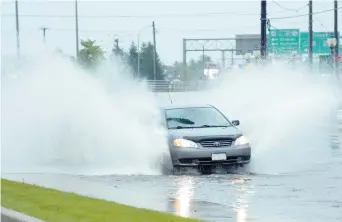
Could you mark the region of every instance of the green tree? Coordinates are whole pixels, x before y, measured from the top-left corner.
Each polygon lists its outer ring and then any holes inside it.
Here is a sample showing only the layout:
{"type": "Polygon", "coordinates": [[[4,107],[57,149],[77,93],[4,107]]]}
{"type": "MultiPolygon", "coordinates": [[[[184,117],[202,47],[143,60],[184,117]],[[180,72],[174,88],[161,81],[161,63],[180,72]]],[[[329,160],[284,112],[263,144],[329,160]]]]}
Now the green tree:
{"type": "Polygon", "coordinates": [[[117,39],[114,40],[114,45],[112,51],[113,55],[122,57],[124,56],[124,52],[122,48],[119,47],[119,40],[117,39]]]}
{"type": "Polygon", "coordinates": [[[138,54],[137,47],[133,41],[129,49],[128,56],[128,63],[130,66],[132,70],[134,78],[135,77],[137,77],[138,72],[137,68],[138,70],[138,64],[137,66],[138,60],[138,54]]]}
{"type": "MultiPolygon", "coordinates": [[[[150,80],[154,80],[154,59],[153,46],[151,42],[146,43],[148,44],[144,43],[141,46],[140,59],[141,57],[140,66],[140,72],[142,77],[147,79],[150,80]]],[[[163,80],[164,78],[163,73],[162,66],[158,53],[156,53],[156,80],[163,80]]]]}
{"type": "Polygon", "coordinates": [[[95,40],[82,40],[81,43],[81,49],[79,52],[79,56],[78,60],[80,63],[82,65],[87,68],[91,68],[94,67],[100,62],[105,59],[104,52],[100,46],[96,45],[95,44],[95,40]]]}
{"type": "Polygon", "coordinates": [[[175,71],[177,75],[178,76],[182,76],[183,70],[183,63],[181,62],[175,61],[172,66],[175,71]]]}
{"type": "MultiPolygon", "coordinates": [[[[190,80],[188,81],[195,80],[199,80],[204,75],[204,71],[203,56],[201,56],[196,60],[192,59],[188,62],[187,63],[187,73],[186,80],[190,80]]],[[[173,64],[173,68],[177,74],[178,75],[179,75],[181,79],[185,80],[184,72],[183,67],[183,63],[181,62],[177,62],[177,61],[173,64]]],[[[205,54],[204,58],[204,62],[211,62],[212,60],[210,56],[206,56],[205,54]]]]}

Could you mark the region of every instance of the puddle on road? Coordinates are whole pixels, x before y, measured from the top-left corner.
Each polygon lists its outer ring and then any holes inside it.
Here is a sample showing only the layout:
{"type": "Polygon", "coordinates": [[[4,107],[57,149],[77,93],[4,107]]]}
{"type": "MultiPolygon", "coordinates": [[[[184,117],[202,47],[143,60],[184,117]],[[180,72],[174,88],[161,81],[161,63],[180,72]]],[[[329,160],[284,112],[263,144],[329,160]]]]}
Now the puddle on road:
{"type": "Polygon", "coordinates": [[[39,174],[2,174],[2,177],[14,180],[23,181],[78,194],[100,198],[130,205],[162,211],[170,212],[183,217],[191,217],[220,222],[233,222],[262,221],[287,221],[294,221],[305,222],[309,220],[315,222],[328,221],[335,222],[340,215],[340,203],[338,198],[342,194],[336,183],[341,183],[341,178],[336,173],[330,174],[321,172],[319,176],[315,175],[279,176],[251,175],[247,174],[241,175],[206,175],[202,176],[196,175],[166,176],[125,176],[121,175],[103,176],[82,176],[39,174]],[[316,212],[312,217],[312,210],[316,212]],[[328,202],[321,201],[330,199],[328,202]]]}

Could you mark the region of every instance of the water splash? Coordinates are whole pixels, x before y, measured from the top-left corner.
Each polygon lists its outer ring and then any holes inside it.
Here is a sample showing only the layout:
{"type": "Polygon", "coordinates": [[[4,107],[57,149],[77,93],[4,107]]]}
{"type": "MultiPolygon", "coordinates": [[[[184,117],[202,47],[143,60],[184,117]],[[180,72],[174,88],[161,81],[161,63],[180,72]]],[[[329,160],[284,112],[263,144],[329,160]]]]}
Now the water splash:
{"type": "MultiPolygon", "coordinates": [[[[216,88],[206,91],[182,94],[177,93],[171,94],[175,103],[209,103],[218,107],[231,119],[241,119],[241,129],[250,139],[253,145],[252,160],[249,171],[259,173],[283,173],[304,170],[319,162],[328,161],[331,154],[330,137],[332,126],[336,118],[336,110],[341,100],[339,95],[340,91],[333,76],[323,76],[303,71],[304,69],[295,69],[280,65],[271,65],[263,68],[255,68],[227,74],[225,78],[216,88]]],[[[166,96],[159,95],[159,99],[165,103],[166,96]]]]}
{"type": "Polygon", "coordinates": [[[159,165],[155,165],[159,159],[167,150],[167,144],[164,130],[159,128],[157,117],[152,114],[158,109],[153,95],[143,83],[135,82],[128,73],[120,73],[117,67],[105,64],[96,72],[90,74],[82,70],[70,61],[53,54],[44,52],[38,56],[30,58],[24,65],[3,77],[2,89],[2,172],[23,172],[87,174],[155,174],[161,173],[159,165]]]}

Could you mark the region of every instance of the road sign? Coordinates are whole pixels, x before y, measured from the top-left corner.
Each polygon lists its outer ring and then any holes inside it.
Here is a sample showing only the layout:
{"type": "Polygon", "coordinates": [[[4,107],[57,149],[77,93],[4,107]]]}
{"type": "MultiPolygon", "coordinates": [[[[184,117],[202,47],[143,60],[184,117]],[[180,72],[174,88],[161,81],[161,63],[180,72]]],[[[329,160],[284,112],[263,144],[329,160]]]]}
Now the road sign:
{"type": "MultiPolygon", "coordinates": [[[[327,44],[327,39],[335,34],[332,32],[314,32],[313,35],[313,53],[328,54],[330,53],[330,49],[328,45],[327,44]]],[[[304,54],[308,53],[309,43],[309,33],[307,32],[301,32],[300,35],[300,48],[299,52],[304,54]]]]}
{"type": "Polygon", "coordinates": [[[269,49],[270,52],[276,54],[290,54],[294,51],[298,52],[299,50],[299,33],[300,33],[299,29],[273,29],[275,30],[270,30],[268,41],[268,45],[269,49]]]}

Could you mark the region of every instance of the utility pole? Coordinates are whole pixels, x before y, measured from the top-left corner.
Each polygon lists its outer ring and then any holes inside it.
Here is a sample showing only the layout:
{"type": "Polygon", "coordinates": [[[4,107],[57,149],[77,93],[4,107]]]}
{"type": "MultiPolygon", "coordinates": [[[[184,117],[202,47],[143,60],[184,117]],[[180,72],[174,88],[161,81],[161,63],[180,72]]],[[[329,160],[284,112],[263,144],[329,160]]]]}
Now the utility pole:
{"type": "Polygon", "coordinates": [[[140,74],[140,36],[141,32],[145,30],[147,28],[152,27],[149,25],[144,27],[138,32],[137,41],[137,61],[138,59],[137,64],[138,62],[137,67],[138,76],[139,78],[141,77],[140,74]]]}
{"type": "Polygon", "coordinates": [[[42,27],[41,29],[43,33],[43,42],[45,45],[46,41],[46,32],[48,28],[46,27],[42,27]]]}
{"type": "Polygon", "coordinates": [[[16,22],[16,32],[17,48],[17,58],[21,57],[20,56],[20,42],[19,27],[19,20],[18,5],[18,0],[16,0],[15,2],[15,6],[16,22]]]}
{"type": "Polygon", "coordinates": [[[310,0],[309,3],[309,25],[308,29],[309,33],[309,44],[308,55],[310,70],[312,69],[313,57],[313,26],[312,21],[313,23],[312,16],[312,0],[310,0]]]}
{"type": "Polygon", "coordinates": [[[140,73],[140,43],[139,39],[140,41],[140,37],[138,34],[137,47],[137,72],[138,78],[141,78],[140,73]]]}
{"type": "Polygon", "coordinates": [[[79,55],[79,35],[78,20],[78,0],[75,0],[75,24],[76,34],[75,32],[76,36],[76,60],[78,59],[79,55]]]}
{"type": "Polygon", "coordinates": [[[157,66],[156,61],[157,58],[156,53],[156,45],[155,30],[155,23],[153,20],[152,24],[153,30],[153,58],[154,74],[154,80],[156,80],[156,64],[157,66]]]}
{"type": "Polygon", "coordinates": [[[335,70],[335,74],[339,79],[339,62],[338,58],[339,54],[339,44],[338,21],[338,1],[336,0],[334,0],[334,36],[336,40],[335,53],[334,52],[335,56],[334,65],[335,70]]]}
{"type": "Polygon", "coordinates": [[[117,37],[114,41],[117,48],[119,48],[119,39],[117,37]]]}
{"type": "Polygon", "coordinates": [[[182,70],[183,72],[182,79],[186,81],[188,79],[187,72],[187,50],[186,52],[187,46],[187,39],[183,38],[183,70],[182,70]]]}
{"type": "Polygon", "coordinates": [[[261,3],[261,47],[260,49],[261,59],[264,60],[266,59],[267,41],[266,24],[267,26],[267,5],[266,0],[262,0],[261,3]]]}
{"type": "Polygon", "coordinates": [[[232,50],[234,50],[232,47],[231,56],[231,65],[232,69],[234,65],[234,51],[232,50]]]}
{"type": "Polygon", "coordinates": [[[206,67],[205,66],[205,47],[203,43],[202,54],[202,59],[203,69],[204,71],[206,67]]]}

